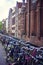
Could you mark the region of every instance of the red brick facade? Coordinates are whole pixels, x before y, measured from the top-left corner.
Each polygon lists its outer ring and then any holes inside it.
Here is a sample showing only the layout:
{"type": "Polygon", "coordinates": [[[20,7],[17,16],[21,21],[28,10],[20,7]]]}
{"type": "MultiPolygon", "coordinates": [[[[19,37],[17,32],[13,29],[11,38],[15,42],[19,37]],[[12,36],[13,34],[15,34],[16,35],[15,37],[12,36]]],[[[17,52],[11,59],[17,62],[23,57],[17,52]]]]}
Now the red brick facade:
{"type": "Polygon", "coordinates": [[[27,36],[28,40],[32,42],[34,44],[40,46],[41,45],[42,47],[43,43],[43,0],[37,0],[33,2],[31,1],[33,0],[27,0],[28,5],[26,6],[28,6],[27,9],[26,21],[27,25],[26,23],[27,27],[26,28],[27,32],[27,36]]]}
{"type": "MultiPolygon", "coordinates": [[[[25,0],[22,1],[24,2],[20,3],[22,2],[17,2],[17,6],[16,4],[17,8],[18,12],[17,11],[18,15],[18,22],[17,20],[18,24],[18,32],[17,30],[19,38],[22,38],[26,40],[27,42],[27,40],[31,42],[36,45],[41,46],[43,46],[43,0],[26,0],[28,2],[26,3],[25,4],[25,0]]],[[[10,15],[9,19],[11,17],[11,13],[10,15]]],[[[10,26],[11,26],[11,25],[10,24],[10,26]]]]}

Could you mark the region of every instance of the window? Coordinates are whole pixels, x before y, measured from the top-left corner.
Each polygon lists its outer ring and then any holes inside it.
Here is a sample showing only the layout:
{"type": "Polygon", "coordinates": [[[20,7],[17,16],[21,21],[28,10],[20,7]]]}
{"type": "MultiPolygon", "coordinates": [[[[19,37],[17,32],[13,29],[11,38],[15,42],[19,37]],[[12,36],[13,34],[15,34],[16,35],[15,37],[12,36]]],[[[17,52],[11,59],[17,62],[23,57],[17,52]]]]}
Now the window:
{"type": "Polygon", "coordinates": [[[15,24],[15,16],[12,20],[12,25],[15,24]]]}
{"type": "Polygon", "coordinates": [[[19,13],[21,13],[21,8],[19,8],[19,13]]]}
{"type": "Polygon", "coordinates": [[[32,3],[36,3],[37,0],[31,0],[32,3]]]}
{"type": "Polygon", "coordinates": [[[36,9],[36,1],[38,0],[31,0],[31,9],[36,9]]]}
{"type": "Polygon", "coordinates": [[[11,28],[14,30],[15,30],[15,27],[11,28]]]}

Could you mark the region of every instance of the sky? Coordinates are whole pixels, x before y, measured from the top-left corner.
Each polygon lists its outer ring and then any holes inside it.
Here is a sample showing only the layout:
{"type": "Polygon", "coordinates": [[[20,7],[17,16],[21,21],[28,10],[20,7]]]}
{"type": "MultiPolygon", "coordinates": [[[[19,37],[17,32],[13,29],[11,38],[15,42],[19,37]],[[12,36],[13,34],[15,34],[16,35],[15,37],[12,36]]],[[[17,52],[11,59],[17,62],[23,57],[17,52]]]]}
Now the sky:
{"type": "Polygon", "coordinates": [[[20,2],[23,0],[0,0],[0,21],[3,19],[7,18],[8,16],[9,9],[15,6],[17,1],[20,2]]]}

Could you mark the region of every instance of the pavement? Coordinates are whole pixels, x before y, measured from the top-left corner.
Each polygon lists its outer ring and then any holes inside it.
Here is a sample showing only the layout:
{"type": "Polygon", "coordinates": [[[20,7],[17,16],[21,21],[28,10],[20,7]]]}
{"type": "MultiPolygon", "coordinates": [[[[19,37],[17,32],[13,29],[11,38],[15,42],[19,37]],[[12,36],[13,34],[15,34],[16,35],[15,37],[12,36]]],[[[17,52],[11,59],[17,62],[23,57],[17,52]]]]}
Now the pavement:
{"type": "Polygon", "coordinates": [[[5,60],[6,54],[4,48],[1,43],[0,41],[0,65],[7,65],[6,58],[5,60]]]}

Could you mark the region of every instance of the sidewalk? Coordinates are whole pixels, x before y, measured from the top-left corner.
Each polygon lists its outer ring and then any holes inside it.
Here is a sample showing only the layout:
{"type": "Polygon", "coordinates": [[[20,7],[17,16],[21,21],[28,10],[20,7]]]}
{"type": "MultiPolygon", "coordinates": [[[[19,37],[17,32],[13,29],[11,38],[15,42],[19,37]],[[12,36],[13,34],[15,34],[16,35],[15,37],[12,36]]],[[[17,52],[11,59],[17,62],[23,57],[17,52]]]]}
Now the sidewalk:
{"type": "Polygon", "coordinates": [[[3,47],[0,41],[0,65],[7,65],[5,58],[6,55],[3,47]]]}

